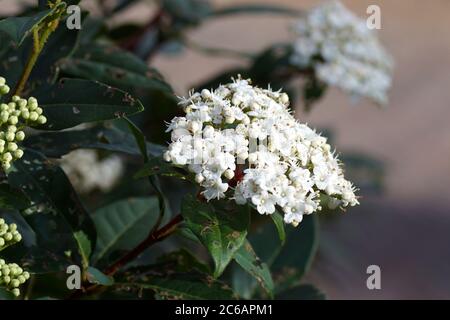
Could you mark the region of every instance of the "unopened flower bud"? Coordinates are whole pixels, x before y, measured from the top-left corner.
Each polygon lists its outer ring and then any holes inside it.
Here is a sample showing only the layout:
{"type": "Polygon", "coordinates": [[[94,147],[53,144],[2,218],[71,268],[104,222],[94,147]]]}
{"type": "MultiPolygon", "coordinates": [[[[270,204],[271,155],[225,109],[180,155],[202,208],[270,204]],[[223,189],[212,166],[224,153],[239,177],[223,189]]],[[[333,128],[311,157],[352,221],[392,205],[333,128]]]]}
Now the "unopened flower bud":
{"type": "Polygon", "coordinates": [[[225,122],[228,124],[230,124],[234,123],[235,119],[234,117],[230,116],[229,116],[225,118],[225,122]]]}
{"type": "Polygon", "coordinates": [[[207,99],[211,97],[211,92],[207,89],[203,89],[201,92],[202,97],[207,99]]]}
{"type": "Polygon", "coordinates": [[[22,142],[25,138],[25,133],[23,131],[19,131],[15,133],[15,139],[20,142],[21,140],[22,142]]]}
{"type": "Polygon", "coordinates": [[[200,184],[201,183],[204,181],[204,176],[200,173],[199,173],[195,175],[195,181],[200,184]]]}
{"type": "Polygon", "coordinates": [[[40,115],[37,120],[38,123],[41,124],[45,124],[47,122],[47,118],[44,116],[40,115]]]}
{"type": "Polygon", "coordinates": [[[8,142],[7,150],[13,152],[19,149],[18,148],[18,147],[16,143],[12,142],[10,142],[9,144],[8,142]]]}
{"type": "Polygon", "coordinates": [[[228,179],[232,179],[234,176],[234,171],[230,169],[228,169],[224,172],[224,176],[228,179]]]}
{"type": "Polygon", "coordinates": [[[250,155],[249,153],[248,159],[250,163],[253,163],[257,161],[257,157],[258,158],[256,153],[251,153],[250,155]]]}
{"type": "Polygon", "coordinates": [[[18,149],[14,151],[14,155],[13,153],[15,159],[18,159],[22,158],[24,154],[23,150],[19,149],[18,149]]]}
{"type": "Polygon", "coordinates": [[[38,113],[37,113],[33,111],[31,113],[30,111],[29,119],[32,121],[37,121],[38,117],[39,117],[38,113]]]}
{"type": "Polygon", "coordinates": [[[14,141],[15,137],[15,133],[10,131],[8,131],[5,136],[6,140],[10,142],[14,141]]]}

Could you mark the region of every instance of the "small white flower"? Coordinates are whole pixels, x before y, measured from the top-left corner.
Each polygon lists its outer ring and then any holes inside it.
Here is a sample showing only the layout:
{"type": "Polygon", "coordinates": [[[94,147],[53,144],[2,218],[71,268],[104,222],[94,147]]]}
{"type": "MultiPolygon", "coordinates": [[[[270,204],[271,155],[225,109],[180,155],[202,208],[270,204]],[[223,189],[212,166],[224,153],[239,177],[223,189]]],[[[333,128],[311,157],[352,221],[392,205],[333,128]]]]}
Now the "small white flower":
{"type": "Polygon", "coordinates": [[[275,212],[276,198],[275,196],[271,194],[266,191],[261,191],[263,192],[253,195],[251,199],[253,204],[257,206],[257,209],[259,213],[264,214],[271,214],[275,212]]]}

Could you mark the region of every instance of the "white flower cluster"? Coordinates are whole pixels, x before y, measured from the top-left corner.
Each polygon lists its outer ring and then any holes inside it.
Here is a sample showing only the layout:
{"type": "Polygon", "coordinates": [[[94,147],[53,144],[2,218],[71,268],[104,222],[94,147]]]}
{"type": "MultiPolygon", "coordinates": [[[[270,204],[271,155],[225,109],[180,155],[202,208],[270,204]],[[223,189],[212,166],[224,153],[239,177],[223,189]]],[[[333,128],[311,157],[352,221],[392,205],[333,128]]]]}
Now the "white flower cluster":
{"type": "Polygon", "coordinates": [[[88,193],[96,189],[106,192],[112,189],[123,174],[124,170],[124,167],[122,159],[116,155],[109,156],[103,159],[99,159],[99,154],[94,150],[80,149],[72,152],[62,158],[61,163],[62,168],[77,191],[81,193],[88,193]]]}
{"type": "MultiPolygon", "coordinates": [[[[22,157],[24,152],[17,144],[25,139],[25,134],[22,130],[24,126],[35,124],[43,124],[47,122],[46,118],[43,114],[43,109],[39,107],[37,100],[33,96],[26,100],[17,96],[13,96],[12,101],[7,104],[2,102],[0,105],[0,160],[3,170],[7,170],[10,168],[13,161],[22,157]]],[[[9,92],[9,88],[5,83],[5,79],[0,76],[0,96],[9,92]]]]}
{"type": "MultiPolygon", "coordinates": [[[[0,258],[0,287],[4,287],[8,290],[12,292],[15,297],[19,296],[20,294],[19,286],[24,283],[30,278],[30,274],[22,269],[18,264],[14,263],[8,263],[3,259],[0,258]]],[[[19,242],[22,238],[20,234],[17,230],[17,225],[13,224],[8,225],[4,219],[0,218],[0,251],[8,246],[19,242]]]]}
{"type": "Polygon", "coordinates": [[[366,97],[379,104],[387,104],[387,93],[392,83],[392,71],[393,63],[391,58],[385,51],[374,32],[367,27],[366,21],[355,16],[338,1],[329,1],[309,11],[307,15],[296,23],[294,30],[297,36],[290,62],[302,68],[313,67],[318,78],[329,85],[336,86],[356,97],[366,97]]]}
{"type": "Polygon", "coordinates": [[[195,174],[195,180],[205,189],[201,192],[207,200],[229,197],[234,199],[239,205],[250,201],[261,214],[273,214],[278,206],[284,213],[284,222],[296,225],[302,220],[303,214],[310,214],[321,209],[320,195],[325,195],[333,206],[352,206],[358,204],[352,184],[344,178],[340,164],[323,137],[307,126],[296,121],[288,109],[289,101],[287,94],[253,87],[248,80],[237,79],[212,91],[204,89],[199,93],[191,93],[189,98],[182,98],[180,103],[187,114],[183,117],[174,117],[167,130],[171,132],[171,143],[163,158],[178,166],[187,166],[188,170],[195,174]]]}

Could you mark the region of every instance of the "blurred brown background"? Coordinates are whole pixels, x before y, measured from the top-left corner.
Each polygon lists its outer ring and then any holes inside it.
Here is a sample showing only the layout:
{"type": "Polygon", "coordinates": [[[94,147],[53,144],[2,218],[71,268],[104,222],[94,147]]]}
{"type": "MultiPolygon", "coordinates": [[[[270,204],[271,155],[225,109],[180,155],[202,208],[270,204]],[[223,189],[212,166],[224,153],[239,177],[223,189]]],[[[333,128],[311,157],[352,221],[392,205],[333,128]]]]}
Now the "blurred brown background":
{"type": "MultiPolygon", "coordinates": [[[[383,195],[363,198],[361,206],[322,224],[320,253],[307,280],[316,284],[332,298],[342,299],[415,298],[450,298],[450,124],[450,18],[450,0],[421,1],[417,0],[343,0],[345,6],[364,18],[367,5],[376,4],[381,7],[382,29],[379,33],[382,41],[396,61],[394,83],[388,107],[381,109],[364,100],[353,104],[345,94],[332,89],[309,115],[297,110],[297,117],[315,127],[331,128],[335,135],[336,148],[340,151],[360,151],[386,162],[386,188],[383,195]],[[381,289],[371,291],[366,288],[366,267],[372,264],[380,265],[382,274],[381,289]]],[[[207,22],[190,33],[192,40],[205,46],[227,48],[248,52],[258,51],[273,43],[290,40],[289,27],[293,20],[284,16],[261,15],[253,16],[241,15],[207,22]]],[[[245,62],[236,58],[210,57],[188,49],[184,54],[174,56],[158,55],[150,63],[160,70],[182,96],[195,84],[207,79],[224,69],[245,62]]],[[[269,3],[303,9],[321,2],[298,0],[215,0],[217,7],[240,3],[269,3]]],[[[143,4],[130,10],[122,19],[145,20],[152,15],[152,4],[143,4]]],[[[0,0],[2,11],[13,8],[19,0],[0,0]]],[[[91,0],[82,0],[87,7],[93,8],[91,0]]]]}

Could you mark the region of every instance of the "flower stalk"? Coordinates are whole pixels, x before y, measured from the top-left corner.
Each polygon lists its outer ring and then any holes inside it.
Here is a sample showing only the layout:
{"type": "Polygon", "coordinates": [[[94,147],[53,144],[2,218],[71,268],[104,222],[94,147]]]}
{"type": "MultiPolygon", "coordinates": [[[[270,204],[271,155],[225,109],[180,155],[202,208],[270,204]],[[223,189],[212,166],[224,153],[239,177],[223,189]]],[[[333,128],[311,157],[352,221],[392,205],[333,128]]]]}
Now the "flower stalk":
{"type": "MultiPolygon", "coordinates": [[[[38,58],[51,34],[56,30],[59,24],[60,19],[64,11],[62,10],[57,10],[56,15],[52,21],[48,22],[45,20],[40,24],[34,28],[32,32],[33,36],[33,48],[28,59],[21,76],[17,84],[13,95],[21,95],[36,63],[38,58]]],[[[56,0],[55,3],[51,4],[51,7],[56,7],[62,0],[56,0]]]]}

